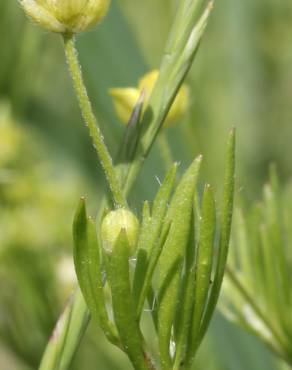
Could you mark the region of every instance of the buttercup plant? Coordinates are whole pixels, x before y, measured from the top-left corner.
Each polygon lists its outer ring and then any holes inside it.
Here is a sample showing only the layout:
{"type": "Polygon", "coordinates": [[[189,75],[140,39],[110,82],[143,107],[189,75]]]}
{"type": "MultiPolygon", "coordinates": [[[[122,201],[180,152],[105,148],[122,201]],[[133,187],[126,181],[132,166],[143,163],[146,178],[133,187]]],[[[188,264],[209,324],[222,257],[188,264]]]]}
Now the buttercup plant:
{"type": "Polygon", "coordinates": [[[69,369],[71,361],[91,317],[101,328],[109,341],[126,353],[134,368],[143,370],[160,368],[164,370],[190,369],[195,355],[210,323],[220,293],[228,251],[233,203],[235,160],[235,133],[232,129],[227,146],[223,197],[220,219],[216,217],[215,202],[212,188],[206,184],[202,195],[198,192],[197,185],[202,156],[196,158],[175,186],[177,164],[172,165],[152,204],[145,202],[140,223],[129,207],[127,197],[149,153],[162,126],[178,118],[188,104],[188,93],[183,81],[191,66],[207,24],[212,7],[212,1],[201,11],[204,1],[186,0],[180,1],[159,71],[154,71],[143,79],[136,95],[137,103],[132,99],[127,115],[133,109],[120,151],[119,166],[115,167],[94,114],[84,83],[76,49],[74,34],[85,30],[97,23],[106,13],[109,1],[87,0],[49,0],[45,1],[21,0],[21,4],[27,14],[42,27],[62,35],[68,67],[84,121],[87,126],[108,184],[106,200],[100,208],[96,223],[87,213],[85,199],[81,199],[76,214],[73,227],[74,245],[74,262],[80,288],[65,309],[49,342],[40,365],[40,370],[69,369]],[[158,348],[153,357],[140,321],[147,301],[151,309],[154,326],[158,341],[158,348]],[[130,271],[129,259],[136,260],[135,267],[130,271]],[[105,293],[105,285],[111,291],[110,300],[105,293]],[[215,230],[219,233],[218,244],[215,239],[215,230]]]}

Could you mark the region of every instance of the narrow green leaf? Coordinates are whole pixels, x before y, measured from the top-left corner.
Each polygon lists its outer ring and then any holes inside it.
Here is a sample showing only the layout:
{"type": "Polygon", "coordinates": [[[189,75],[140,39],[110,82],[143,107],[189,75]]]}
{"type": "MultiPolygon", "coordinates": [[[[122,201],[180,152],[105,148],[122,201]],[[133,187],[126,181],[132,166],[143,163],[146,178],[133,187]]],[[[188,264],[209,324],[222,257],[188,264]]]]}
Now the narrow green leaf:
{"type": "Polygon", "coordinates": [[[170,52],[176,49],[180,44],[185,45],[186,41],[185,38],[187,38],[189,34],[189,31],[193,26],[196,22],[196,18],[201,7],[203,0],[193,0],[189,1],[183,1],[179,2],[178,8],[176,11],[176,17],[174,21],[173,27],[169,36],[168,45],[167,43],[167,48],[170,52]]]}
{"type": "Polygon", "coordinates": [[[62,349],[66,340],[67,333],[70,320],[71,310],[71,302],[69,302],[65,308],[63,312],[59,318],[53,333],[49,340],[42,358],[41,362],[39,366],[39,370],[55,369],[59,367],[60,361],[62,357],[62,349]]]}
{"type": "Polygon", "coordinates": [[[176,309],[182,269],[191,226],[193,199],[201,162],[201,157],[198,157],[192,164],[183,176],[176,190],[170,205],[166,218],[166,222],[171,222],[171,226],[168,238],[163,249],[159,262],[158,291],[158,321],[159,343],[161,363],[162,369],[170,369],[172,366],[172,360],[169,351],[172,327],[174,322],[175,313],[176,309]]]}
{"type": "Polygon", "coordinates": [[[153,287],[152,284],[148,290],[147,298],[149,309],[150,309],[153,322],[156,333],[158,332],[158,321],[157,302],[157,298],[153,287]]]}
{"type": "Polygon", "coordinates": [[[173,190],[174,185],[176,177],[177,168],[177,164],[176,162],[168,172],[157,194],[153,203],[152,212],[152,217],[158,222],[161,218],[165,216],[165,215],[170,197],[173,190]]]}
{"type": "Polygon", "coordinates": [[[287,332],[287,328],[291,333],[291,321],[290,319],[291,315],[288,307],[291,307],[292,301],[291,283],[292,281],[291,274],[289,274],[289,258],[287,246],[287,231],[285,227],[282,195],[276,166],[277,165],[273,164],[270,167],[270,184],[273,196],[272,196],[270,209],[267,213],[268,218],[270,219],[269,223],[271,231],[269,233],[274,243],[275,252],[275,256],[277,260],[278,270],[278,284],[283,289],[279,289],[280,295],[278,306],[280,309],[279,316],[282,323],[283,330],[287,332]]]}
{"type": "Polygon", "coordinates": [[[290,284],[289,269],[287,262],[287,258],[285,249],[285,245],[283,237],[282,214],[280,210],[280,201],[279,188],[276,172],[271,170],[271,175],[270,175],[272,184],[265,186],[264,191],[265,212],[265,216],[267,228],[267,236],[271,245],[270,253],[272,254],[273,263],[275,272],[274,277],[277,283],[281,288],[278,292],[279,296],[276,304],[279,308],[288,304],[289,304],[291,288],[290,284]]]}
{"type": "Polygon", "coordinates": [[[145,92],[142,91],[140,95],[136,105],[135,106],[126,130],[123,146],[124,152],[125,150],[125,154],[124,158],[119,157],[120,160],[123,160],[128,163],[132,160],[133,156],[135,153],[136,148],[139,138],[140,132],[141,130],[139,125],[140,119],[142,113],[145,96],[145,92]]]}
{"type": "MultiPolygon", "coordinates": [[[[188,22],[185,22],[185,10],[179,12],[171,33],[170,39],[165,50],[163,59],[161,65],[159,76],[153,90],[141,122],[142,127],[142,131],[134,159],[130,164],[126,182],[127,193],[131,188],[135,179],[157,136],[180,88],[192,64],[201,40],[206,28],[212,8],[212,1],[208,4],[200,19],[196,23],[197,5],[189,7],[190,1],[184,0],[184,9],[190,9],[192,14],[188,13],[188,22]]],[[[191,4],[195,4],[193,0],[191,4]]]]}
{"type": "Polygon", "coordinates": [[[149,217],[143,217],[143,220],[147,218],[149,222],[143,221],[140,233],[141,236],[138,242],[138,255],[134,278],[133,291],[134,300],[137,304],[137,315],[139,316],[141,312],[141,292],[143,291],[142,297],[146,300],[147,292],[147,288],[149,285],[151,277],[151,271],[149,271],[149,265],[152,259],[150,270],[152,269],[152,274],[155,267],[154,262],[156,263],[161,251],[163,245],[161,241],[161,233],[164,223],[164,219],[168,208],[168,204],[175,182],[177,166],[176,163],[168,173],[154,200],[151,219],[149,217]],[[148,279],[144,279],[148,270],[148,279]]]}
{"type": "Polygon", "coordinates": [[[177,370],[181,368],[181,364],[183,364],[188,340],[188,335],[190,330],[191,320],[194,303],[195,266],[194,266],[196,255],[195,230],[195,213],[193,208],[192,212],[191,229],[189,234],[189,238],[186,255],[184,263],[184,274],[180,286],[179,301],[182,303],[177,307],[176,314],[176,318],[174,324],[174,329],[173,329],[176,346],[175,356],[173,370],[177,370]]]}
{"type": "Polygon", "coordinates": [[[73,359],[74,349],[78,347],[86,330],[90,317],[88,310],[81,291],[78,289],[75,294],[74,298],[70,304],[71,307],[70,318],[66,332],[66,340],[63,344],[62,350],[62,354],[60,357],[60,362],[58,370],[64,370],[69,369],[73,359]],[[71,324],[74,323],[74,325],[71,324]]]}
{"type": "Polygon", "coordinates": [[[205,313],[200,331],[200,341],[203,338],[208,327],[218,300],[223,279],[227,259],[233,211],[234,190],[235,176],[235,128],[230,133],[228,142],[227,143],[227,147],[225,165],[224,185],[220,224],[220,235],[218,256],[216,264],[216,269],[213,283],[207,308],[205,313]]]}
{"type": "Polygon", "coordinates": [[[124,230],[122,230],[109,259],[110,283],[112,294],[112,304],[114,317],[122,345],[122,349],[127,353],[135,369],[140,370],[147,370],[147,367],[142,347],[142,335],[140,332],[139,326],[136,320],[135,307],[130,286],[129,265],[129,248],[126,234],[124,230]]]}
{"type": "Polygon", "coordinates": [[[202,203],[202,213],[200,225],[200,235],[196,260],[195,265],[195,277],[192,282],[194,290],[194,305],[191,329],[189,335],[189,346],[187,356],[187,362],[191,363],[197,349],[199,336],[199,332],[203,315],[205,310],[209,292],[212,268],[213,263],[214,243],[216,224],[216,219],[215,202],[212,188],[208,185],[206,185],[203,196],[202,203]]]}
{"type": "Polygon", "coordinates": [[[139,317],[140,318],[145,301],[148,295],[148,292],[151,286],[152,278],[156,267],[163,248],[169,234],[170,228],[170,224],[168,224],[165,229],[162,233],[160,240],[155,243],[156,245],[152,253],[148,265],[147,263],[147,268],[146,272],[145,277],[142,281],[142,287],[139,295],[137,301],[137,318],[139,321],[139,317]]]}
{"type": "Polygon", "coordinates": [[[82,198],[77,209],[73,226],[74,248],[74,262],[77,276],[80,287],[86,303],[92,315],[98,322],[108,339],[114,344],[118,345],[118,339],[115,327],[113,325],[109,320],[105,302],[102,277],[99,246],[96,234],[95,224],[93,220],[87,217],[85,199],[82,198]]]}
{"type": "Polygon", "coordinates": [[[257,202],[252,208],[245,218],[248,226],[248,244],[253,248],[249,248],[251,257],[250,257],[253,262],[252,266],[253,270],[252,277],[252,284],[258,293],[259,297],[263,297],[266,285],[260,282],[265,281],[265,274],[263,261],[262,256],[262,247],[260,231],[261,226],[262,222],[262,206],[257,202]]]}
{"type": "Polygon", "coordinates": [[[242,277],[246,282],[248,284],[252,282],[253,276],[253,264],[250,263],[251,256],[250,255],[250,249],[248,243],[248,236],[246,224],[246,221],[244,217],[243,212],[239,207],[234,212],[234,231],[235,229],[234,236],[234,246],[237,250],[238,257],[240,262],[240,269],[242,272],[242,277]]]}
{"type": "Polygon", "coordinates": [[[264,267],[265,287],[265,298],[268,303],[269,309],[269,316],[273,317],[278,309],[278,302],[279,294],[277,284],[277,266],[276,266],[274,246],[271,241],[269,237],[267,226],[264,224],[260,224],[260,232],[262,248],[262,263],[264,267]]]}

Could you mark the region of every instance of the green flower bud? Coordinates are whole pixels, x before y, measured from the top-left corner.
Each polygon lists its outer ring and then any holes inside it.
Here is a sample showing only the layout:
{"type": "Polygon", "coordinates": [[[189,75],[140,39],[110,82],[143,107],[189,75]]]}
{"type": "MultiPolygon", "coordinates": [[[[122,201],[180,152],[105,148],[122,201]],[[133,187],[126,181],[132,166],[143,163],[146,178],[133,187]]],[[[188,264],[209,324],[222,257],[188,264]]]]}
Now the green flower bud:
{"type": "Polygon", "coordinates": [[[129,247],[129,254],[130,256],[134,255],[137,243],[139,228],[139,222],[135,215],[131,212],[127,210],[123,209],[119,209],[110,212],[107,214],[102,223],[101,230],[101,235],[103,246],[107,253],[111,253],[116,242],[120,234],[121,230],[125,230],[127,236],[129,247]]]}
{"type": "Polygon", "coordinates": [[[25,12],[31,19],[42,27],[47,29],[50,31],[58,33],[78,33],[92,27],[104,17],[109,7],[110,0],[19,0],[25,12]]]}

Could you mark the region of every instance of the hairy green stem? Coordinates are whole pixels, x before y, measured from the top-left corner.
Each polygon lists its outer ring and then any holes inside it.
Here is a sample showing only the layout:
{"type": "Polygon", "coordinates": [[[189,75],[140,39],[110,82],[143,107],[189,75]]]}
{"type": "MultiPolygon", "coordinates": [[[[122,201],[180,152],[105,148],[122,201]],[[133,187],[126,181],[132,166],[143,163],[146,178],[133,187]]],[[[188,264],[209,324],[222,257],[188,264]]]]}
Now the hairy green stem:
{"type": "Polygon", "coordinates": [[[110,189],[114,204],[117,207],[127,207],[127,203],[122,191],[121,186],[114,168],[113,161],[105,144],[104,139],[93,111],[92,107],[83,79],[81,68],[78,60],[78,56],[75,44],[75,37],[71,34],[64,36],[64,46],[68,67],[72,80],[75,93],[78,99],[83,118],[88,129],[103,169],[110,189]]]}
{"type": "MultiPolygon", "coordinates": [[[[74,298],[69,303],[56,325],[53,335],[47,346],[40,364],[39,370],[65,370],[69,369],[71,362],[81,339],[84,335],[87,328],[90,317],[89,311],[80,290],[78,289],[74,298]],[[71,313],[74,312],[74,317],[71,313]]],[[[96,150],[105,173],[111,192],[115,206],[127,206],[127,202],[124,196],[110,156],[105,144],[94,114],[87,92],[79,63],[73,35],[64,35],[64,45],[66,57],[74,88],[82,112],[83,118],[88,128],[96,150]]],[[[150,370],[155,369],[147,353],[144,352],[146,365],[150,370]]]]}

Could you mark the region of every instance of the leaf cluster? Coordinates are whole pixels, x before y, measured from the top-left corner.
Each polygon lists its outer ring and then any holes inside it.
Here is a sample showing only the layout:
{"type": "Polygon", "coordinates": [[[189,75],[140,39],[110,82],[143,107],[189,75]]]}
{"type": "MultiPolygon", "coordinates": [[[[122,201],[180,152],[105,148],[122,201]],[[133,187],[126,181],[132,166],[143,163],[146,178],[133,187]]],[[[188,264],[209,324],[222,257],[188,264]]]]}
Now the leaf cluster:
{"type": "Polygon", "coordinates": [[[259,338],[279,356],[290,364],[292,364],[291,342],[292,332],[291,310],[292,306],[291,277],[292,262],[290,244],[291,236],[289,232],[291,221],[291,210],[288,202],[284,202],[283,193],[280,189],[277,174],[275,169],[272,165],[270,173],[270,182],[264,186],[262,201],[256,203],[247,211],[241,208],[236,209],[235,214],[234,232],[232,238],[232,251],[230,258],[227,276],[223,291],[224,292],[221,309],[232,321],[240,325],[259,338]]]}
{"type": "Polygon", "coordinates": [[[209,185],[204,186],[203,195],[198,194],[197,185],[202,158],[196,158],[175,187],[176,164],[170,169],[151,206],[147,200],[144,205],[138,242],[135,267],[132,273],[126,230],[122,230],[111,254],[105,254],[95,223],[87,214],[84,198],[80,202],[74,224],[74,261],[81,291],[93,317],[99,324],[109,341],[117,346],[127,354],[135,369],[152,369],[156,367],[145,338],[142,332],[141,318],[148,301],[158,341],[160,365],[161,369],[189,369],[198,348],[206,332],[218,299],[224,273],[228,249],[233,203],[234,181],[234,160],[235,134],[232,130],[227,146],[224,193],[220,219],[216,219],[215,201],[213,191],[209,185]],[[105,282],[110,286],[111,300],[106,299],[105,282]],[[216,229],[219,235],[217,244],[215,241],[216,229]],[[113,311],[113,321],[109,315],[113,311]]]}

